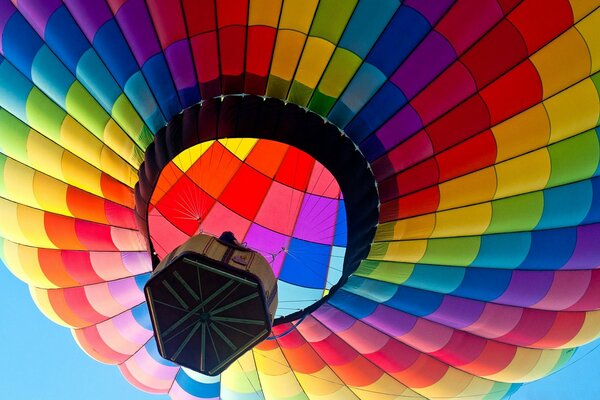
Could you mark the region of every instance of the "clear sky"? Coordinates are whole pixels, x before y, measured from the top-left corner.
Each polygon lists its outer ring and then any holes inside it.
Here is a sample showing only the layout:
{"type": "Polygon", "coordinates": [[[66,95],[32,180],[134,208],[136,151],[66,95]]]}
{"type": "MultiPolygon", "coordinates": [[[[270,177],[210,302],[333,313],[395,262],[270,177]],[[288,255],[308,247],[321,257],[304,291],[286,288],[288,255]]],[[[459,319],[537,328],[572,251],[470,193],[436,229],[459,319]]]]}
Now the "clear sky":
{"type": "MultiPolygon", "coordinates": [[[[116,367],[97,363],[82,352],[76,344],[68,329],[61,327],[46,319],[32,302],[25,284],[19,281],[0,263],[0,354],[2,362],[0,366],[0,399],[25,400],[98,400],[102,399],[121,400],[168,399],[168,397],[143,393],[127,383],[116,367]]],[[[542,380],[524,386],[509,400],[591,400],[600,399],[600,348],[598,343],[593,343],[581,349],[576,355],[572,365],[542,380]]]]}

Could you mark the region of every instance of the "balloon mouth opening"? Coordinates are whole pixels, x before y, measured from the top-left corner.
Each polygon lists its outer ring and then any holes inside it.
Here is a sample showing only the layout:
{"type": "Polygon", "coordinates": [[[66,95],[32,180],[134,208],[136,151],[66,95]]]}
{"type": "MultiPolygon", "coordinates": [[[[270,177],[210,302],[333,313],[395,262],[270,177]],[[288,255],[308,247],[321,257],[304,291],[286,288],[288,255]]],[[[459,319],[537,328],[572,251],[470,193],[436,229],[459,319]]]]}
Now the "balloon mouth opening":
{"type": "Polygon", "coordinates": [[[332,124],[306,109],[278,100],[255,96],[224,96],[204,101],[186,110],[158,132],[152,145],[147,149],[136,189],[136,215],[141,232],[145,235],[155,268],[171,251],[194,235],[206,233],[216,235],[226,230],[232,231],[245,245],[263,255],[268,261],[278,279],[280,302],[274,325],[299,319],[316,309],[340,287],[368,254],[378,220],[379,204],[377,189],[369,164],[351,140],[332,124]]]}

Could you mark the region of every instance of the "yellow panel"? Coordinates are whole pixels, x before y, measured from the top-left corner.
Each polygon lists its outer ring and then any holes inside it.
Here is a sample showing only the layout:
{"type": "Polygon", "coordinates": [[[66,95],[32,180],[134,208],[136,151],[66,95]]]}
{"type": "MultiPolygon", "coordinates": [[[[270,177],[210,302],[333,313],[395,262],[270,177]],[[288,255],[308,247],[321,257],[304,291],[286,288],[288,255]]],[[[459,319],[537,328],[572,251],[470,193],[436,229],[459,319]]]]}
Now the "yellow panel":
{"type": "Polygon", "coordinates": [[[394,222],[394,230],[392,239],[400,240],[415,239],[421,239],[430,237],[436,223],[436,218],[435,214],[429,214],[427,215],[419,216],[397,221],[394,222]]]}
{"type": "Polygon", "coordinates": [[[198,159],[216,142],[214,141],[207,141],[209,142],[204,142],[187,149],[182,152],[173,159],[173,161],[178,167],[181,171],[186,172],[194,163],[198,159]]]}
{"type": "Polygon", "coordinates": [[[531,57],[531,59],[540,76],[543,87],[543,98],[547,98],[574,83],[588,76],[591,68],[589,53],[585,42],[582,37],[576,29],[571,28],[551,42],[531,57]]]}
{"type": "MultiPolygon", "coordinates": [[[[457,399],[468,399],[472,400],[481,399],[489,400],[497,398],[497,399],[501,399],[506,392],[503,391],[499,393],[491,393],[493,389],[494,392],[499,391],[499,390],[494,381],[477,377],[473,377],[473,378],[465,390],[456,396],[457,399]]],[[[508,390],[511,387],[507,385],[506,389],[508,390]]]]}
{"type": "Polygon", "coordinates": [[[249,7],[248,26],[257,25],[262,25],[274,27],[277,27],[282,3],[282,0],[250,0],[249,7]]]}
{"type": "Polygon", "coordinates": [[[116,123],[113,119],[109,119],[104,129],[104,143],[122,157],[135,167],[138,168],[143,160],[135,157],[135,148],[137,147],[131,139],[116,123]]]}
{"type": "Polygon", "coordinates": [[[433,399],[441,397],[446,398],[455,398],[460,393],[464,391],[468,386],[472,379],[478,379],[469,374],[452,367],[449,367],[443,377],[438,381],[433,383],[428,387],[420,388],[419,393],[429,398],[433,398],[433,399]]]}
{"type": "Polygon", "coordinates": [[[67,115],[61,126],[61,139],[63,147],[85,160],[87,162],[99,168],[100,166],[100,159],[103,145],[101,141],[94,136],[71,117],[67,115]]]}
{"type": "Polygon", "coordinates": [[[291,397],[295,394],[301,394],[303,391],[279,348],[270,351],[256,350],[254,351],[256,363],[262,385],[266,398],[284,398],[291,397]]]}
{"type": "Polygon", "coordinates": [[[225,147],[234,155],[240,160],[244,161],[250,152],[254,147],[258,140],[259,139],[243,138],[231,138],[227,139],[222,139],[218,141],[225,147]]]}
{"type": "Polygon", "coordinates": [[[29,278],[27,282],[31,285],[42,288],[57,288],[58,286],[49,280],[44,273],[39,263],[38,250],[37,248],[13,244],[18,254],[20,264],[23,266],[23,269],[29,278]]]}
{"type": "Polygon", "coordinates": [[[315,88],[326,67],[331,56],[335,48],[335,45],[326,40],[315,37],[308,37],[306,45],[303,52],[295,78],[295,80],[310,88],[315,88]]]}
{"type": "Polygon", "coordinates": [[[546,148],[538,150],[496,165],[495,167],[498,180],[498,188],[494,198],[502,198],[518,194],[530,192],[545,188],[550,176],[551,166],[550,156],[546,148]]]}
{"type": "Polygon", "coordinates": [[[260,388],[257,372],[255,368],[253,352],[249,351],[242,356],[222,373],[221,378],[221,386],[237,393],[255,393],[256,389],[260,388]]]}
{"type": "Polygon", "coordinates": [[[293,77],[300,55],[306,39],[306,35],[298,32],[287,30],[280,30],[278,34],[272,60],[270,74],[287,81],[290,81],[293,77]]]}
{"type": "Polygon", "coordinates": [[[18,204],[2,198],[0,198],[0,220],[3,222],[0,225],[0,236],[17,243],[28,243],[25,235],[22,231],[19,223],[19,219],[17,214],[18,204]]]}
{"type": "Polygon", "coordinates": [[[29,162],[24,162],[33,168],[61,180],[65,180],[62,168],[62,158],[65,150],[55,143],[36,132],[31,130],[27,139],[27,153],[29,158],[29,162]]]}
{"type": "Polygon", "coordinates": [[[104,198],[104,196],[101,190],[101,172],[97,169],[90,165],[85,163],[81,160],[70,153],[65,152],[62,161],[62,168],[66,182],[81,189],[99,196],[104,198]]]}
{"type": "Polygon", "coordinates": [[[489,375],[484,376],[487,378],[503,382],[522,382],[524,377],[531,371],[534,369],[541,355],[541,351],[527,348],[517,347],[516,352],[508,366],[505,367],[502,371],[489,375]]]}
{"type": "Polygon", "coordinates": [[[386,243],[372,243],[370,255],[366,258],[373,260],[398,261],[398,262],[415,263],[421,259],[425,253],[427,246],[427,240],[412,240],[410,241],[401,241],[386,243]],[[377,255],[378,249],[382,244],[386,246],[385,253],[381,256],[377,255]]]}
{"type": "Polygon", "coordinates": [[[318,4],[318,0],[285,0],[283,4],[282,13],[279,24],[279,29],[289,29],[307,33],[311,24],[318,4]]]}
{"type": "Polygon", "coordinates": [[[440,199],[438,209],[443,210],[488,201],[492,199],[496,190],[496,176],[492,167],[490,167],[475,172],[443,183],[439,185],[440,199]]]}
{"type": "Polygon", "coordinates": [[[547,349],[542,351],[540,358],[534,368],[527,374],[523,377],[523,381],[528,382],[542,378],[551,373],[554,368],[559,361],[563,351],[547,349]]]}
{"type": "Polygon", "coordinates": [[[44,216],[44,212],[25,206],[19,205],[16,210],[17,218],[22,233],[26,240],[20,243],[42,248],[56,248],[55,244],[49,239],[45,231],[44,216]]]}
{"type": "Polygon", "coordinates": [[[19,246],[11,241],[1,238],[0,239],[0,243],[3,247],[2,249],[3,259],[4,263],[11,273],[19,279],[24,282],[28,283],[34,280],[34,278],[25,267],[21,261],[19,255],[19,246]]]}
{"type": "Polygon", "coordinates": [[[574,17],[574,21],[578,21],[582,18],[588,14],[593,10],[598,7],[598,0],[570,0],[570,2],[574,17]]]}
{"type": "Polygon", "coordinates": [[[346,87],[363,61],[360,57],[348,50],[338,47],[335,52],[331,60],[329,69],[326,71],[322,80],[319,84],[319,91],[326,95],[334,98],[338,98],[346,87]]]}
{"type": "Polygon", "coordinates": [[[305,390],[307,395],[309,395],[311,399],[333,400],[338,399],[342,400],[351,399],[355,397],[335,373],[327,366],[320,370],[310,374],[297,373],[296,375],[300,384],[305,390]]]}
{"type": "Polygon", "coordinates": [[[68,207],[66,198],[68,186],[62,182],[38,172],[34,174],[33,187],[37,201],[41,208],[42,209],[54,213],[69,216],[73,216],[68,207]]]}
{"type": "Polygon", "coordinates": [[[29,289],[33,300],[36,305],[45,316],[49,319],[57,324],[67,327],[72,327],[60,318],[56,313],[50,303],[46,290],[40,289],[30,286],[29,289]]]}
{"type": "Polygon", "coordinates": [[[431,237],[437,237],[470,236],[483,234],[489,225],[492,215],[492,207],[490,202],[486,202],[481,204],[449,210],[437,213],[436,217],[437,221],[431,237]]]}
{"type": "Polygon", "coordinates": [[[106,146],[104,146],[101,155],[101,169],[111,176],[128,186],[133,188],[138,180],[137,171],[132,166],[128,164],[113,151],[106,146]]]}
{"type": "Polygon", "coordinates": [[[541,104],[533,107],[492,128],[497,147],[496,163],[497,163],[532,150],[546,146],[550,137],[550,123],[545,108],[541,104]]]}
{"type": "Polygon", "coordinates": [[[33,181],[35,171],[21,163],[17,162],[10,158],[7,158],[5,163],[3,180],[7,192],[5,195],[9,200],[34,207],[39,208],[40,206],[34,193],[33,181]]]}
{"type": "Polygon", "coordinates": [[[417,400],[422,398],[421,396],[392,377],[388,374],[384,373],[379,379],[372,384],[361,387],[352,387],[352,391],[362,399],[375,400],[394,400],[398,399],[417,400]]]}
{"type": "Polygon", "coordinates": [[[600,68],[600,35],[598,31],[600,24],[600,8],[595,11],[592,14],[576,25],[576,28],[584,38],[587,44],[588,50],[591,56],[591,73],[597,72],[600,68]]]}
{"type": "Polygon", "coordinates": [[[579,346],[590,342],[600,337],[600,310],[596,310],[594,311],[586,312],[585,319],[582,326],[573,339],[561,346],[561,348],[569,348],[579,346]]]}
{"type": "Polygon", "coordinates": [[[596,127],[600,112],[600,107],[597,89],[591,79],[587,79],[543,102],[550,118],[551,134],[550,142],[553,143],[589,129],[596,127]]]}

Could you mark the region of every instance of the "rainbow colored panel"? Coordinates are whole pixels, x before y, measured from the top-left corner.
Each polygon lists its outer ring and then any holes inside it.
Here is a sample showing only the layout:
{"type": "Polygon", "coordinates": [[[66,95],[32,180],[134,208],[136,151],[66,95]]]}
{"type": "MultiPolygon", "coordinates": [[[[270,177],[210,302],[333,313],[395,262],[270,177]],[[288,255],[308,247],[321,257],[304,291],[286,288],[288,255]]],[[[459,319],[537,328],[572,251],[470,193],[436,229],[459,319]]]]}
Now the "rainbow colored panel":
{"type": "MultiPolygon", "coordinates": [[[[0,0],[0,259],[18,277],[29,284],[36,304],[48,318],[71,329],[83,350],[99,362],[117,365],[127,380],[144,391],[169,395],[173,399],[253,399],[508,398],[523,383],[545,377],[568,363],[578,347],[600,337],[600,2],[596,0],[347,0],[64,0],[0,0]],[[213,379],[162,360],[155,346],[142,289],[153,267],[147,244],[136,223],[134,190],[146,153],[169,142],[154,143],[154,134],[185,109],[208,99],[249,94],[292,102],[336,125],[370,164],[379,194],[379,223],[368,255],[350,277],[338,277],[346,222],[361,215],[346,216],[342,192],[313,176],[330,177],[322,165],[301,155],[296,148],[256,139],[221,139],[173,156],[153,194],[149,226],[154,247],[162,257],[183,238],[202,230],[218,234],[226,220],[240,238],[272,258],[280,280],[280,297],[297,309],[324,296],[331,278],[348,280],[317,309],[303,318],[275,326],[270,337],[213,379]],[[224,161],[217,174],[211,173],[211,155],[224,161]],[[175,204],[189,194],[190,203],[180,211],[175,204]],[[297,290],[311,288],[311,298],[297,290]]],[[[236,126],[225,117],[218,124],[236,126]]]]}

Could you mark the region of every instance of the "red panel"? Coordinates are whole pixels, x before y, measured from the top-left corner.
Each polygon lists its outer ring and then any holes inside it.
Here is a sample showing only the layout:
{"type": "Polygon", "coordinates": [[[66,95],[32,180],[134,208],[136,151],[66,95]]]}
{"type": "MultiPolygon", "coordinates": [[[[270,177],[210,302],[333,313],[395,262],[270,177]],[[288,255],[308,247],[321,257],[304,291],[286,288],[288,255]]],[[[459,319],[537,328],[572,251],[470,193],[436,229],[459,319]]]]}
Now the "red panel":
{"type": "Polygon", "coordinates": [[[585,321],[585,312],[558,312],[552,328],[550,330],[542,340],[536,343],[536,346],[547,348],[556,348],[564,345],[577,335],[580,331],[585,321]]]}
{"type": "Polygon", "coordinates": [[[307,187],[315,160],[312,157],[298,149],[293,147],[289,147],[285,157],[282,162],[276,175],[275,176],[275,180],[281,183],[292,187],[301,191],[306,191],[307,187]]]}
{"type": "MultiPolygon", "coordinates": [[[[75,287],[77,288],[57,289],[57,291],[61,291],[65,301],[71,311],[75,313],[80,318],[89,322],[89,325],[98,323],[107,319],[107,317],[97,312],[90,304],[83,287],[75,287]]],[[[53,290],[49,292],[55,292],[53,290]]]]}
{"type": "Polygon", "coordinates": [[[427,158],[433,156],[433,148],[430,139],[424,131],[421,131],[416,134],[405,141],[371,164],[376,181],[381,181],[396,173],[406,169],[427,158]]]}
{"type": "Polygon", "coordinates": [[[104,212],[110,225],[114,225],[132,229],[138,229],[138,227],[133,210],[116,204],[108,201],[104,201],[104,212]]]}
{"type": "Polygon", "coordinates": [[[107,225],[103,225],[80,220],[75,220],[75,228],[79,241],[84,245],[86,249],[102,251],[117,251],[119,250],[112,241],[111,231],[111,227],[107,225]]]}
{"type": "Polygon", "coordinates": [[[104,213],[104,204],[105,200],[99,197],[93,196],[88,193],[74,187],[68,186],[66,194],[66,201],[70,212],[77,218],[104,223],[108,222],[104,213]]]}
{"type": "Polygon", "coordinates": [[[45,276],[53,283],[61,287],[66,287],[75,286],[80,283],[76,281],[68,274],[67,269],[64,265],[61,255],[61,251],[53,249],[38,249],[37,252],[40,266],[45,276]]]}
{"type": "Polygon", "coordinates": [[[92,266],[89,252],[79,251],[62,251],[61,254],[63,264],[70,275],[77,281],[79,285],[84,285],[103,282],[105,280],[97,275],[92,266]]]}
{"type": "Polygon", "coordinates": [[[443,362],[451,365],[459,367],[470,363],[477,359],[485,349],[487,340],[478,336],[454,329],[452,335],[446,345],[443,346],[440,350],[430,353],[434,357],[439,359],[443,362]]]}
{"type": "Polygon", "coordinates": [[[527,0],[511,13],[508,18],[520,32],[526,43],[530,55],[549,42],[568,28],[573,25],[573,13],[570,4],[568,0],[527,0]]]}
{"type": "Polygon", "coordinates": [[[568,310],[594,310],[600,308],[600,269],[594,269],[591,271],[591,275],[588,288],[585,293],[575,304],[568,308],[568,310]]]}
{"type": "Polygon", "coordinates": [[[504,20],[485,36],[470,50],[461,57],[461,61],[468,67],[475,79],[479,88],[481,88],[527,57],[528,53],[525,43],[517,29],[508,21],[504,20]]]}
{"type": "Polygon", "coordinates": [[[421,354],[418,351],[404,344],[393,339],[390,339],[381,349],[373,353],[365,355],[380,368],[389,373],[392,373],[405,370],[415,363],[421,354]]]}
{"type": "Polygon", "coordinates": [[[425,129],[429,135],[434,147],[434,152],[438,153],[490,127],[490,118],[489,113],[483,99],[477,95],[472,97],[425,129]]]}
{"type": "Polygon", "coordinates": [[[248,219],[253,220],[261,205],[268,189],[271,183],[271,180],[245,164],[243,164],[224,191],[218,200],[233,211],[248,219]]]}
{"type": "Polygon", "coordinates": [[[487,342],[485,349],[475,362],[469,366],[481,376],[487,376],[501,371],[507,367],[512,361],[515,355],[517,347],[508,345],[495,341],[491,340],[487,342]]]}
{"type": "Polygon", "coordinates": [[[403,197],[388,203],[383,203],[380,212],[380,222],[386,222],[434,212],[436,211],[439,205],[439,190],[437,186],[435,186],[403,197]]]}
{"type": "Polygon", "coordinates": [[[126,361],[130,356],[116,352],[107,345],[100,335],[96,326],[91,326],[87,328],[75,330],[74,332],[78,340],[82,345],[82,347],[90,356],[99,361],[108,364],[117,364],[126,361]]]}
{"type": "Polygon", "coordinates": [[[220,71],[219,70],[219,58],[217,42],[217,36],[216,32],[210,32],[208,33],[202,34],[191,39],[191,44],[193,56],[196,61],[195,63],[198,79],[200,83],[206,83],[218,79],[220,71]]]}
{"type": "Polygon", "coordinates": [[[114,201],[130,208],[134,208],[134,195],[133,190],[129,187],[116,180],[105,173],[101,173],[101,188],[104,198],[114,201]]]}
{"type": "Polygon", "coordinates": [[[248,28],[248,32],[246,54],[246,78],[244,91],[246,93],[262,95],[265,93],[268,73],[269,72],[276,34],[276,28],[260,26],[253,26],[248,28]]]}
{"type": "Polygon", "coordinates": [[[447,373],[449,366],[440,362],[429,356],[422,354],[412,366],[404,371],[392,374],[395,377],[402,382],[407,382],[407,385],[413,388],[422,388],[430,386],[439,381],[447,373]],[[424,371],[428,371],[425,374],[424,371]]]}
{"type": "Polygon", "coordinates": [[[238,25],[247,26],[248,0],[217,0],[217,8],[218,24],[219,28],[234,25],[238,25]]]}
{"type": "Polygon", "coordinates": [[[498,0],[498,2],[502,8],[504,13],[504,14],[508,14],[511,11],[519,4],[524,0],[498,0]]]}
{"type": "Polygon", "coordinates": [[[246,28],[237,26],[224,28],[219,30],[219,40],[221,63],[221,74],[224,75],[223,80],[223,93],[239,93],[243,92],[243,79],[245,56],[246,28]],[[238,79],[232,79],[227,77],[235,77],[238,79]]]}
{"type": "Polygon", "coordinates": [[[556,312],[550,312],[533,309],[524,308],[523,313],[519,322],[513,329],[512,331],[501,337],[496,340],[513,343],[517,343],[524,346],[528,346],[537,342],[545,336],[554,323],[556,316],[556,312]]]}
{"type": "Polygon", "coordinates": [[[496,0],[478,0],[474,1],[457,1],[448,13],[438,24],[435,30],[444,35],[454,48],[457,54],[461,54],[478,39],[489,29],[503,17],[503,12],[496,0]]]}
{"type": "Polygon", "coordinates": [[[411,105],[418,113],[424,125],[426,125],[464,100],[475,93],[477,89],[473,78],[467,68],[459,62],[456,62],[441,75],[436,79],[423,91],[411,101],[411,105]]]}
{"type": "MultiPolygon", "coordinates": [[[[96,321],[84,320],[79,314],[79,309],[84,307],[91,308],[83,292],[83,288],[72,288],[70,289],[52,289],[46,291],[49,301],[57,315],[69,325],[76,327],[81,327],[93,324],[96,321]],[[63,292],[71,290],[79,290],[76,296],[74,292],[69,298],[68,302],[63,292]],[[76,300],[81,299],[80,303],[76,300]]],[[[107,318],[96,314],[98,321],[107,318]]]]}
{"type": "Polygon", "coordinates": [[[200,222],[206,215],[213,205],[215,200],[198,186],[186,175],[183,175],[171,189],[158,203],[156,207],[164,217],[182,231],[188,235],[192,235],[197,232],[200,222]]]}
{"type": "Polygon", "coordinates": [[[436,185],[439,181],[439,172],[437,163],[435,159],[428,159],[428,160],[398,174],[395,178],[385,182],[381,185],[385,185],[394,180],[398,188],[398,194],[401,196],[431,186],[436,185]]]}
{"type": "Polygon", "coordinates": [[[445,181],[483,168],[494,164],[496,157],[496,144],[492,132],[488,130],[483,133],[477,135],[446,151],[439,154],[436,158],[439,166],[440,174],[440,181],[445,181]]]}
{"type": "Polygon", "coordinates": [[[216,30],[216,20],[214,0],[183,0],[183,7],[187,25],[188,27],[188,33],[190,37],[192,37],[198,34],[216,30]]]}
{"type": "Polygon", "coordinates": [[[530,60],[526,60],[480,92],[481,96],[485,102],[490,112],[491,124],[494,125],[540,102],[543,96],[543,89],[541,80],[537,71],[530,60]]]}
{"type": "Polygon", "coordinates": [[[59,215],[48,213],[44,213],[44,225],[45,231],[48,237],[57,248],[77,250],[84,250],[85,248],[80,241],[75,229],[75,219],[59,215]]]}
{"type": "Polygon", "coordinates": [[[249,165],[266,175],[273,178],[277,172],[281,164],[289,146],[285,144],[278,142],[266,140],[259,140],[253,148],[245,161],[249,165]]]}
{"type": "Polygon", "coordinates": [[[161,43],[162,48],[164,49],[174,42],[183,39],[187,37],[183,18],[183,14],[180,2],[175,2],[168,0],[145,0],[152,18],[154,27],[161,43]]]}

